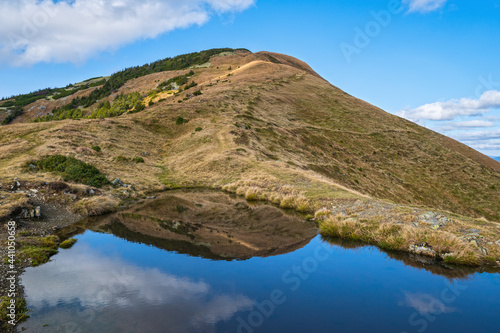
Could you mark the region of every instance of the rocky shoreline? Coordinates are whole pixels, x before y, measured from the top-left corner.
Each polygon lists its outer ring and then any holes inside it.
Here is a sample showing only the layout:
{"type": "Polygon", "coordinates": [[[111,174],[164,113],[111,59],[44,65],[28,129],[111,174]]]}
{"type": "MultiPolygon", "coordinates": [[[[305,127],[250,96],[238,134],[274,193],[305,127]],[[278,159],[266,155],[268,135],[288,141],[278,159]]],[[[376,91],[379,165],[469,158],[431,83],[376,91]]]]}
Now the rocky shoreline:
{"type": "MultiPolygon", "coordinates": [[[[13,184],[8,186],[1,194],[2,201],[13,195],[22,195],[26,198],[21,206],[15,207],[9,216],[4,216],[1,220],[0,243],[7,244],[9,235],[8,228],[15,227],[15,260],[13,273],[7,258],[9,253],[7,246],[1,246],[0,254],[3,259],[0,263],[0,296],[5,298],[9,293],[11,282],[6,277],[14,277],[16,286],[15,297],[18,301],[24,298],[24,292],[20,277],[26,268],[38,264],[30,258],[24,258],[23,253],[26,248],[37,246],[37,242],[53,236],[60,229],[81,220],[82,216],[72,213],[62,204],[49,200],[49,198],[65,194],[57,187],[67,187],[56,183],[27,183],[21,182],[16,179],[13,184]]],[[[4,322],[2,317],[2,331],[9,332],[17,332],[16,327],[4,322]]],[[[48,257],[58,252],[55,249],[48,257]]],[[[64,240],[57,240],[57,245],[64,240]]]]}

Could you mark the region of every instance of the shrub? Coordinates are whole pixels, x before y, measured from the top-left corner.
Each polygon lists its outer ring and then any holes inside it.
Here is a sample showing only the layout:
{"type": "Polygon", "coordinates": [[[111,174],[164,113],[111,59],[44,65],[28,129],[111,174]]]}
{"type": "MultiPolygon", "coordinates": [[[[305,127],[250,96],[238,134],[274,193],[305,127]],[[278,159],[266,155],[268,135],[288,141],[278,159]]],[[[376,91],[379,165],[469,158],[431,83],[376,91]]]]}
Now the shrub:
{"type": "Polygon", "coordinates": [[[198,84],[196,82],[192,81],[192,82],[186,85],[185,90],[189,89],[193,87],[196,87],[198,84]]]}
{"type": "MultiPolygon", "coordinates": [[[[5,118],[2,123],[2,125],[6,125],[12,122],[12,121],[23,113],[23,108],[19,106],[16,106],[10,115],[5,118]]],[[[6,103],[8,103],[7,101],[4,105],[4,107],[6,103]]]]}
{"type": "Polygon", "coordinates": [[[198,132],[202,131],[202,127],[198,127],[194,130],[197,132],[198,132]]]}
{"type": "Polygon", "coordinates": [[[121,155],[120,155],[116,157],[115,156],[115,161],[118,162],[129,162],[130,160],[130,159],[121,155]]]}
{"type": "Polygon", "coordinates": [[[136,157],[132,160],[134,160],[134,162],[139,163],[145,163],[145,160],[141,157],[136,157]]]}
{"type": "Polygon", "coordinates": [[[193,93],[194,96],[198,96],[202,95],[202,94],[201,90],[198,90],[194,92],[193,93]]]}
{"type": "Polygon", "coordinates": [[[151,100],[150,102],[149,100],[148,106],[153,106],[154,104],[155,103],[151,100]]]}
{"type": "Polygon", "coordinates": [[[101,150],[102,150],[100,146],[94,145],[96,146],[92,146],[92,149],[97,152],[101,152],[101,150]]]}
{"type": "Polygon", "coordinates": [[[176,118],[176,123],[177,125],[181,125],[188,122],[190,120],[187,120],[179,116],[179,117],[176,118]]]}
{"type": "Polygon", "coordinates": [[[134,113],[137,112],[143,111],[145,108],[144,104],[141,102],[137,102],[134,107],[133,111],[134,113]]]}
{"type": "Polygon", "coordinates": [[[68,157],[60,155],[54,155],[50,156],[47,156],[38,161],[32,161],[27,164],[35,164],[40,170],[56,173],[62,175],[65,181],[72,181],[95,187],[101,187],[110,183],[108,179],[95,167],[82,161],[72,157],[68,157]]]}

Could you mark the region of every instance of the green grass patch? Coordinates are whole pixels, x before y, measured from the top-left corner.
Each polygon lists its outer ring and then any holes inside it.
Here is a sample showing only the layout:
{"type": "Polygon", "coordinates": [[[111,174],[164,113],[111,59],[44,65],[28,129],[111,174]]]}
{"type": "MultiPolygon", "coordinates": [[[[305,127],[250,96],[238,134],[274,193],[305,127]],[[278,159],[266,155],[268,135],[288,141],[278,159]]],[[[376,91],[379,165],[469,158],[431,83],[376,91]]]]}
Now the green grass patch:
{"type": "Polygon", "coordinates": [[[72,157],[68,157],[60,155],[53,155],[51,156],[47,156],[37,161],[31,161],[26,165],[32,164],[36,165],[40,170],[55,173],[63,176],[65,181],[72,181],[95,187],[101,187],[110,183],[108,179],[95,167],[82,161],[72,157]]]}
{"type": "Polygon", "coordinates": [[[59,246],[60,248],[67,249],[71,248],[77,241],[78,240],[74,238],[70,238],[62,242],[59,246]]]}
{"type": "MultiPolygon", "coordinates": [[[[11,303],[11,298],[3,295],[0,299],[0,321],[2,324],[2,329],[6,329],[12,327],[8,322],[13,319],[7,315],[11,314],[10,313],[10,309],[8,309],[11,303]]],[[[15,322],[21,322],[29,318],[26,302],[24,298],[15,298],[15,322]]]]}

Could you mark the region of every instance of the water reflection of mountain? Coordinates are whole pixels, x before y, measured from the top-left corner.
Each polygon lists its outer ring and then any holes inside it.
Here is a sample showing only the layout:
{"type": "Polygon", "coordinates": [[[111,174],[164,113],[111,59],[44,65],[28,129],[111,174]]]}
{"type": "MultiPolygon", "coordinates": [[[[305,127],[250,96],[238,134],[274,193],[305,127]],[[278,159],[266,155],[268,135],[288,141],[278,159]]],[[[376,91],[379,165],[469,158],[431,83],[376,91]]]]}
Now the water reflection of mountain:
{"type": "Polygon", "coordinates": [[[169,251],[216,260],[242,260],[257,256],[262,257],[278,255],[294,251],[306,245],[316,236],[317,232],[313,224],[306,222],[303,218],[286,214],[278,208],[268,205],[249,205],[244,200],[232,197],[223,193],[211,191],[173,191],[161,197],[107,217],[86,221],[78,226],[72,226],[64,231],[73,233],[77,230],[87,229],[110,233],[129,241],[151,245],[169,251]]]}

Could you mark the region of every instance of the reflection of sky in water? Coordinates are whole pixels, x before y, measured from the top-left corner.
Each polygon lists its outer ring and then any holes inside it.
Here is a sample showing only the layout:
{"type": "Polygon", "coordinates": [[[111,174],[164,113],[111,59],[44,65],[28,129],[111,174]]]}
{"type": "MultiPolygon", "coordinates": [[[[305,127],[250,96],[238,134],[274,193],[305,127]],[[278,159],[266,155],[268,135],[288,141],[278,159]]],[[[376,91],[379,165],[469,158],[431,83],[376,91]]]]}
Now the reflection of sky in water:
{"type": "MultiPolygon", "coordinates": [[[[34,318],[41,316],[46,321],[56,321],[63,329],[71,321],[90,329],[107,324],[99,317],[104,315],[134,322],[131,316],[138,315],[137,324],[142,317],[148,317],[147,312],[155,313],[160,316],[161,322],[169,324],[172,330],[181,332],[226,320],[232,317],[237,312],[251,307],[253,303],[250,299],[242,295],[216,294],[206,282],[179,277],[163,272],[156,268],[145,268],[127,262],[116,256],[110,257],[93,249],[88,244],[82,243],[67,251],[63,251],[52,261],[35,269],[28,269],[22,278],[30,307],[35,309],[34,318]],[[79,310],[74,312],[82,314],[80,324],[74,317],[68,322],[61,308],[65,306],[79,310]],[[90,309],[93,311],[83,313],[81,309],[90,309]],[[91,316],[96,319],[88,320],[91,316]]],[[[148,325],[155,326],[154,320],[148,325]]]]}
{"type": "Polygon", "coordinates": [[[416,332],[425,328],[425,333],[460,332],[496,332],[500,325],[499,310],[500,288],[498,274],[477,273],[464,280],[453,281],[425,270],[410,267],[371,247],[347,250],[333,245],[331,255],[304,279],[300,279],[300,286],[292,291],[298,275],[292,273],[285,282],[282,274],[311,259],[319,247],[324,249],[320,238],[316,238],[304,248],[284,255],[240,261],[214,261],[166,251],[140,244],[131,243],[110,235],[86,231],[72,249],[63,250],[48,263],[39,267],[28,269],[21,279],[26,291],[28,306],[34,310],[29,320],[21,325],[27,327],[27,332],[107,332],[237,332],[241,317],[243,321],[276,289],[282,290],[286,299],[253,333],[266,332],[416,332]]]}

